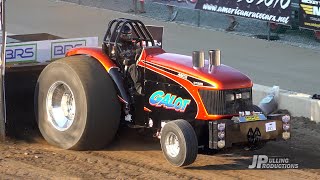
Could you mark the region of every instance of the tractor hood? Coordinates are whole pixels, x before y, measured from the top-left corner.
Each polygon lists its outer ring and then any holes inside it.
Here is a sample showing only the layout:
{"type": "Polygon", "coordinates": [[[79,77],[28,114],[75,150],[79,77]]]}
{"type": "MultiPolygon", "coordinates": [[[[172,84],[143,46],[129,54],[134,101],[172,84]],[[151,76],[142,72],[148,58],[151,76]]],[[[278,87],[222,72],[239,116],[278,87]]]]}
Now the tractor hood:
{"type": "MultiPolygon", "coordinates": [[[[190,77],[192,79],[197,82],[203,82],[207,83],[212,86],[213,86],[217,89],[230,89],[249,88],[253,85],[252,81],[245,75],[239,71],[228,66],[224,65],[217,66],[213,67],[210,72],[209,69],[208,60],[205,60],[205,64],[204,68],[198,69],[193,68],[192,56],[188,56],[170,53],[162,53],[156,54],[146,56],[145,61],[147,64],[164,69],[172,73],[176,73],[180,78],[190,77]]],[[[191,82],[194,84],[196,82],[191,82]]]]}

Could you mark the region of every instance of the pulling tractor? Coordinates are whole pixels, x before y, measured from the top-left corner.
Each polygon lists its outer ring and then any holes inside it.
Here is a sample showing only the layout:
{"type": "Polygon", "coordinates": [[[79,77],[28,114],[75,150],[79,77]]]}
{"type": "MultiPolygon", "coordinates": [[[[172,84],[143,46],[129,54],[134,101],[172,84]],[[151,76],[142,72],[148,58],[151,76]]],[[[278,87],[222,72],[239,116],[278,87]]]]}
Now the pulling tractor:
{"type": "Polygon", "coordinates": [[[195,51],[189,56],[165,52],[161,47],[156,46],[152,35],[141,21],[121,18],[110,22],[103,40],[102,47],[77,47],[68,51],[64,57],[51,62],[38,69],[37,80],[34,84],[34,105],[36,120],[41,133],[47,142],[60,148],[74,150],[83,150],[100,149],[107,146],[114,138],[120,125],[127,125],[134,128],[142,128],[151,130],[155,137],[159,138],[164,156],[174,166],[188,166],[196,160],[199,148],[222,149],[238,143],[256,144],[271,140],[290,138],[290,117],[286,115],[266,115],[256,106],[252,105],[252,82],[248,77],[237,70],[220,63],[220,50],[209,50],[209,59],[205,60],[204,51],[195,51]],[[132,30],[134,36],[133,41],[142,50],[135,60],[142,84],[142,94],[136,93],[134,89],[134,84],[129,74],[127,65],[122,62],[120,57],[122,52],[120,38],[122,30],[125,26],[129,26],[132,30]]]}

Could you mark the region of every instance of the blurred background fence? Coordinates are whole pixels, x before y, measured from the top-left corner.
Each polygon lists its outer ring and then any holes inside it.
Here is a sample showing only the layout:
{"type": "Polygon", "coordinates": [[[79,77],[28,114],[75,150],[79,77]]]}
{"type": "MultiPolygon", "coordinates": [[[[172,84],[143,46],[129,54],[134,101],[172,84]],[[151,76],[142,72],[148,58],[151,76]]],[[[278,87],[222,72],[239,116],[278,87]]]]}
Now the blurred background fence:
{"type": "MultiPolygon", "coordinates": [[[[250,18],[236,17],[239,24],[233,32],[227,32],[255,38],[260,37],[266,38],[271,33],[271,40],[274,38],[284,43],[307,48],[318,49],[320,50],[320,39],[316,39],[315,32],[310,30],[300,29],[295,25],[291,27],[285,27],[277,30],[277,32],[269,32],[270,27],[267,22],[250,18]]],[[[188,5],[185,1],[178,3],[177,0],[166,1],[173,5],[177,4],[178,6],[173,6],[173,13],[177,12],[176,16],[172,22],[176,23],[189,25],[212,29],[216,31],[224,31],[229,26],[230,22],[229,18],[224,14],[186,8],[188,5]]],[[[68,2],[86,6],[108,9],[121,12],[134,14],[162,21],[168,21],[172,20],[171,12],[167,5],[155,2],[152,0],[145,0],[145,9],[146,13],[133,12],[127,11],[132,8],[132,0],[61,0],[68,2]]],[[[292,10],[299,8],[299,0],[292,0],[295,4],[292,10]]],[[[292,16],[297,16],[297,12],[292,11],[292,16]]],[[[293,20],[293,24],[296,24],[297,19],[293,20]]],[[[138,0],[138,9],[140,8],[139,0],[138,0]]]]}

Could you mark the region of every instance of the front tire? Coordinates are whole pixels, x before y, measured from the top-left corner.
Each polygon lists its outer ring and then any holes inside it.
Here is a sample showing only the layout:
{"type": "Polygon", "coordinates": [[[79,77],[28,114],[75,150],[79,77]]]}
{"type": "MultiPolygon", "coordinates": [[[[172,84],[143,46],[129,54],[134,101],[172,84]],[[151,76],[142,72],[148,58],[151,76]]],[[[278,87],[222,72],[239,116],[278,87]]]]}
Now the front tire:
{"type": "Polygon", "coordinates": [[[198,152],[198,143],[196,134],[193,128],[190,123],[184,120],[176,120],[168,123],[164,126],[161,132],[161,146],[163,153],[165,157],[169,162],[175,166],[181,167],[182,166],[186,166],[192,164],[196,159],[198,152]]]}
{"type": "Polygon", "coordinates": [[[66,149],[81,150],[96,149],[100,149],[110,143],[117,132],[120,121],[120,106],[112,80],[101,64],[93,58],[86,56],[74,56],[61,59],[51,63],[44,69],[39,77],[36,87],[35,100],[35,106],[37,120],[40,131],[48,143],[66,149]]]}

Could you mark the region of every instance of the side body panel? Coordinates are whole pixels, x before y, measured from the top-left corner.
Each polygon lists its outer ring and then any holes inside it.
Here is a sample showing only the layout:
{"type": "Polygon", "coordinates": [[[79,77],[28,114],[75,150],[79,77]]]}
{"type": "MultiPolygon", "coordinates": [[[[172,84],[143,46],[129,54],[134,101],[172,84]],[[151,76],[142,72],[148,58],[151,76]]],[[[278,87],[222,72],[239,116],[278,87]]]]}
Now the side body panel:
{"type": "Polygon", "coordinates": [[[234,114],[226,114],[222,115],[216,114],[209,114],[207,111],[200,94],[199,93],[200,90],[215,91],[223,91],[227,90],[251,88],[253,84],[252,82],[247,76],[232,68],[224,65],[214,67],[209,71],[207,60],[203,69],[194,69],[192,66],[192,59],[188,56],[166,53],[161,48],[153,48],[151,49],[144,49],[138,63],[138,65],[145,68],[146,76],[146,106],[152,109],[160,114],[157,118],[162,116],[166,117],[165,113],[172,114],[172,107],[166,107],[166,103],[171,106],[174,105],[175,100],[172,95],[190,100],[190,104],[187,105],[185,111],[181,114],[176,116],[172,115],[170,119],[174,119],[177,117],[186,119],[191,118],[201,120],[214,120],[231,118],[234,114]],[[153,101],[160,101],[161,97],[163,100],[154,106],[149,100],[156,99],[153,101]],[[163,96],[161,93],[155,97],[151,95],[160,90],[164,92],[163,96]],[[168,92],[170,95],[166,96],[168,92]]]}
{"type": "Polygon", "coordinates": [[[188,91],[183,87],[166,77],[156,73],[147,69],[146,70],[145,91],[145,107],[151,110],[150,117],[154,120],[161,120],[184,119],[194,119],[197,113],[197,107],[196,103],[188,91]]]}

